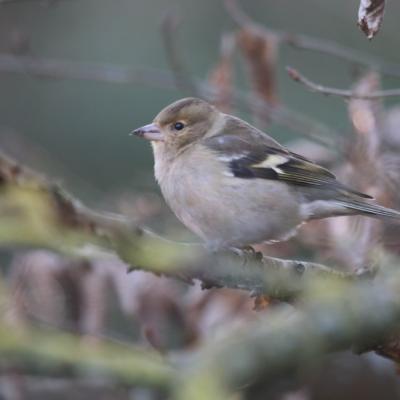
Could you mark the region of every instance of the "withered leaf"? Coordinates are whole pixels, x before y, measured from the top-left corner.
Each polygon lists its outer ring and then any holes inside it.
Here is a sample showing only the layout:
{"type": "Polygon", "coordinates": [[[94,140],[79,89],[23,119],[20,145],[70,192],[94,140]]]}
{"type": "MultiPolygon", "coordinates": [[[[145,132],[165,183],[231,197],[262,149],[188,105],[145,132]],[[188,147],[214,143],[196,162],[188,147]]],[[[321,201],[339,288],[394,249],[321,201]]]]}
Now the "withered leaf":
{"type": "MultiPolygon", "coordinates": [[[[351,120],[358,145],[356,148],[361,160],[364,164],[368,159],[375,162],[380,143],[379,124],[381,119],[382,109],[382,102],[378,99],[372,100],[356,99],[352,98],[349,103],[349,115],[351,120]]],[[[362,77],[355,85],[352,90],[359,94],[367,94],[376,91],[380,89],[380,79],[378,74],[374,72],[369,72],[362,77]]]]}
{"type": "Polygon", "coordinates": [[[253,26],[241,28],[238,34],[238,44],[245,57],[246,62],[249,68],[250,77],[254,92],[262,99],[272,104],[276,104],[278,101],[276,86],[276,78],[275,73],[277,54],[277,41],[275,36],[253,26]]]}
{"type": "Polygon", "coordinates": [[[211,86],[215,91],[215,99],[213,103],[222,111],[226,112],[230,112],[232,98],[233,82],[234,74],[232,60],[235,47],[235,39],[234,35],[230,33],[227,33],[222,36],[221,41],[220,59],[218,61],[216,65],[209,74],[209,82],[211,86]]]}
{"type": "Polygon", "coordinates": [[[376,35],[380,27],[383,18],[385,5],[385,0],[361,0],[358,13],[358,24],[367,37],[371,39],[376,35]]]}

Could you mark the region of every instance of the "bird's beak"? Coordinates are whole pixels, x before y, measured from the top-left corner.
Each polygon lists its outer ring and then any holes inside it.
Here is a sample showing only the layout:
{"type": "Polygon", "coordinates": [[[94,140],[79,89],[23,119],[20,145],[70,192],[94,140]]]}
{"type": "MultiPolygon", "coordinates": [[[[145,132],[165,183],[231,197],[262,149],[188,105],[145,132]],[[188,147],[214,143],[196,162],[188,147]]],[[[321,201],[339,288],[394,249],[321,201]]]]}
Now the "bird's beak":
{"type": "Polygon", "coordinates": [[[162,133],[156,124],[152,123],[144,126],[140,128],[133,130],[130,134],[130,135],[134,135],[151,141],[164,141],[164,137],[162,133]]]}

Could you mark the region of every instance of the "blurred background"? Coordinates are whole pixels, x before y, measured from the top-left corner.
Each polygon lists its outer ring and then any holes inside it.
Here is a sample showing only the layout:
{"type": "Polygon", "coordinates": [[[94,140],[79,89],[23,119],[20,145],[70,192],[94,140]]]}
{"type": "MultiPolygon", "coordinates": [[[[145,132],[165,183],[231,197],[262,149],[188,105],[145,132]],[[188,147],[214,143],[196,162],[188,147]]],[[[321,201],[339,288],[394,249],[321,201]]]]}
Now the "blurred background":
{"type": "MultiPolygon", "coordinates": [[[[64,186],[92,208],[122,213],[170,238],[194,240],[165,206],[153,177],[151,148],[147,142],[128,136],[130,131],[151,121],[161,108],[173,101],[192,93],[175,87],[167,36],[172,33],[172,42],[189,78],[224,90],[224,79],[229,81],[227,85],[242,93],[254,95],[254,78],[251,74],[251,57],[237,47],[229,56],[229,71],[216,76],[216,69],[221,61],[221,37],[240,29],[220,0],[162,0],[0,0],[0,148],[21,162],[44,173],[64,186]],[[46,65],[56,62],[56,74],[34,73],[23,61],[9,67],[5,55],[46,65]],[[136,71],[130,82],[109,82],[122,70],[136,71]],[[88,79],[72,79],[68,69],[72,62],[72,68],[88,72],[88,79]],[[174,21],[169,32],[165,30],[166,21],[174,21]],[[94,77],[96,68],[102,68],[101,78],[94,77]]],[[[36,323],[57,327],[81,334],[149,346],[163,353],[172,350],[189,350],[208,337],[259,317],[248,294],[226,290],[201,291],[199,286],[189,289],[183,284],[141,272],[126,277],[124,266],[117,260],[72,261],[48,251],[15,252],[4,248],[1,253],[2,266],[13,295],[6,317],[16,324],[36,323]]],[[[268,54],[272,87],[266,89],[266,98],[296,117],[289,123],[286,117],[262,117],[250,107],[237,107],[221,100],[222,107],[268,131],[273,136],[293,149],[332,168],[361,190],[369,191],[387,205],[400,208],[397,191],[400,167],[397,155],[400,147],[398,99],[390,98],[373,104],[312,93],[289,78],[285,68],[289,64],[317,83],[345,89],[360,85],[365,91],[400,87],[400,79],[386,75],[365,75],[369,69],[323,52],[299,50],[283,42],[277,47],[273,34],[269,37],[272,48],[268,54]],[[390,184],[376,183],[388,164],[375,160],[389,160],[393,174],[390,184]],[[360,113],[373,124],[373,128],[357,123],[360,113]],[[311,140],[308,133],[312,130],[321,140],[311,140]],[[368,147],[377,136],[381,146],[368,147]],[[368,138],[360,145],[359,136],[368,138]]],[[[352,54],[364,53],[371,63],[400,64],[399,39],[400,2],[389,2],[380,33],[370,42],[355,24],[359,0],[322,1],[318,0],[251,0],[240,3],[244,12],[263,27],[279,32],[308,35],[322,42],[326,40],[349,48],[352,54]]],[[[371,354],[361,357],[345,353],[328,359],[323,367],[299,377],[301,382],[284,382],[277,388],[254,387],[247,392],[248,399],[351,399],[400,398],[400,385],[394,366],[388,361],[371,354]]],[[[357,220],[353,225],[345,218],[332,222],[314,223],[304,229],[302,237],[285,244],[262,248],[267,254],[335,262],[341,269],[352,270],[370,260],[368,251],[380,242],[388,252],[398,253],[397,227],[357,220]]],[[[86,398],[87,392],[105,399],[163,399],[163,394],[118,389],[108,383],[95,388],[83,382],[84,389],[75,394],[64,380],[44,386],[6,369],[0,380],[0,396],[5,399],[36,398],[86,398]]]]}
{"type": "MultiPolygon", "coordinates": [[[[168,90],[150,82],[117,85],[101,82],[38,78],[22,71],[16,74],[0,74],[1,100],[0,105],[2,146],[36,167],[51,167],[52,175],[61,179],[66,186],[89,201],[107,201],[111,193],[130,191],[157,191],[152,176],[152,156],[149,144],[127,136],[131,130],[150,121],[162,107],[184,95],[177,90],[168,90]]],[[[17,52],[41,58],[125,66],[141,69],[161,70],[160,74],[169,69],[160,24],[166,14],[171,13],[180,20],[176,35],[177,47],[191,76],[201,79],[206,78],[218,60],[221,35],[237,28],[220,1],[170,1],[98,0],[20,1],[1,2],[0,25],[0,48],[4,53],[17,52]]],[[[305,33],[321,39],[328,39],[389,62],[400,63],[400,54],[396,52],[399,30],[397,20],[400,4],[392,2],[380,32],[373,41],[367,41],[356,25],[357,0],[339,0],[334,2],[313,0],[252,1],[243,2],[243,8],[254,20],[267,27],[294,33],[305,33]]],[[[276,69],[279,98],[288,106],[313,118],[324,122],[339,132],[344,133],[350,129],[345,103],[339,98],[326,98],[313,94],[291,81],[284,69],[287,64],[296,67],[307,76],[326,85],[347,88],[354,80],[353,67],[347,63],[329,55],[296,50],[287,46],[280,46],[276,69]]],[[[268,130],[279,140],[287,140],[299,137],[299,133],[272,123],[268,130]]],[[[243,70],[243,62],[237,62],[237,86],[242,89],[247,88],[243,70]]],[[[384,87],[395,87],[398,81],[391,78],[384,78],[384,87]]]]}

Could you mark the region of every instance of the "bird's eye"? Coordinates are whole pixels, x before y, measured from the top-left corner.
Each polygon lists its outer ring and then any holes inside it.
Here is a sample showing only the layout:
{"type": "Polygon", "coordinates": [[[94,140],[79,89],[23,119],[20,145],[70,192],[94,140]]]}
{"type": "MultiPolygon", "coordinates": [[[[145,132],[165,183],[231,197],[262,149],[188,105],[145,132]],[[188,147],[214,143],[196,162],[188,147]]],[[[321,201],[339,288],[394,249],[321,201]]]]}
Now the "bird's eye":
{"type": "Polygon", "coordinates": [[[175,122],[177,123],[173,124],[173,128],[176,130],[178,130],[178,131],[183,129],[185,125],[181,122],[175,122]]]}

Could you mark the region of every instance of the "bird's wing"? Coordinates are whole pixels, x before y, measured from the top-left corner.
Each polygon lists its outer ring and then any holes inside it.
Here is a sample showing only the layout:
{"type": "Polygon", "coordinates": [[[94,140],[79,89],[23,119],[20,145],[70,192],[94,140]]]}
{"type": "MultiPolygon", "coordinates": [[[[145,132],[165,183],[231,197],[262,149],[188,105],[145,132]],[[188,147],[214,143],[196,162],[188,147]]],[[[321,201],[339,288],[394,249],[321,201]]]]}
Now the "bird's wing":
{"type": "Polygon", "coordinates": [[[265,134],[250,125],[244,123],[240,125],[234,125],[233,129],[229,130],[225,127],[223,131],[214,136],[203,139],[203,144],[217,153],[218,158],[226,164],[232,174],[236,177],[246,179],[254,179],[258,178],[281,181],[293,185],[302,186],[311,188],[328,190],[342,196],[355,196],[363,198],[372,198],[367,195],[356,191],[340,183],[332,173],[326,169],[296,153],[291,152],[265,134]]]}

